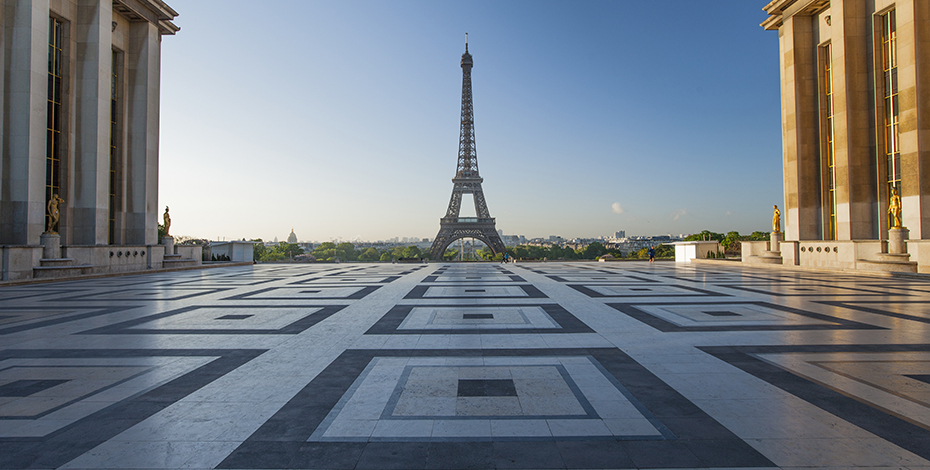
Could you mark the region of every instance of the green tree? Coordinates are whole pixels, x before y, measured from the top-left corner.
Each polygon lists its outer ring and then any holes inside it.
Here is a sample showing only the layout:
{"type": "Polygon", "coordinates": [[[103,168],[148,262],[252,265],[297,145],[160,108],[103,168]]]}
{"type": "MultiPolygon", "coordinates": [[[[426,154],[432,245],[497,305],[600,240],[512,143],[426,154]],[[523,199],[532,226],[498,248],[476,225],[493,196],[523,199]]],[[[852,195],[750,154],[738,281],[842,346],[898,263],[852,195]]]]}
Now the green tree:
{"type": "Polygon", "coordinates": [[[279,259],[293,259],[294,256],[304,253],[304,250],[296,244],[286,243],[280,243],[271,250],[272,253],[279,253],[283,256],[279,259]]]}
{"type": "Polygon", "coordinates": [[[443,260],[450,261],[455,260],[458,256],[458,250],[452,249],[447,249],[444,253],[442,257],[443,260]]]}
{"type": "Polygon", "coordinates": [[[607,249],[599,242],[593,242],[583,249],[583,255],[584,259],[595,259],[600,256],[607,253],[607,249]]]}
{"type": "Polygon", "coordinates": [[[674,258],[675,256],[675,250],[674,246],[670,245],[660,245],[655,247],[655,255],[657,259],[661,259],[674,258]]]}
{"type": "Polygon", "coordinates": [[[393,259],[392,254],[390,251],[386,251],[382,253],[380,257],[380,261],[385,262],[392,261],[393,259]]]}
{"type": "Polygon", "coordinates": [[[363,261],[377,261],[380,259],[381,255],[378,250],[372,247],[370,247],[364,251],[358,256],[358,260],[363,261]]]}
{"type": "Polygon", "coordinates": [[[489,247],[485,247],[478,250],[476,250],[476,254],[479,259],[487,261],[493,260],[495,256],[493,251],[489,247]]]}
{"type": "Polygon", "coordinates": [[[335,248],[338,258],[343,261],[358,261],[358,253],[355,249],[354,244],[347,242],[343,242],[336,246],[335,248]]]}
{"type": "Polygon", "coordinates": [[[253,260],[258,261],[262,261],[267,251],[267,249],[264,244],[262,238],[260,238],[250,240],[257,243],[253,243],[253,260]]]}
{"type": "Polygon", "coordinates": [[[711,241],[723,241],[725,238],[724,234],[712,232],[708,230],[703,230],[702,232],[695,234],[690,235],[683,240],[688,241],[702,241],[706,240],[711,241]]]}
{"type": "Polygon", "coordinates": [[[747,241],[766,241],[770,239],[770,232],[755,231],[747,237],[747,241]]]}
{"type": "Polygon", "coordinates": [[[410,245],[402,250],[401,257],[406,258],[421,258],[422,254],[421,250],[415,245],[410,245]]]}
{"type": "Polygon", "coordinates": [[[279,251],[272,250],[268,250],[262,255],[261,261],[268,262],[284,260],[286,256],[283,252],[279,251]]]}

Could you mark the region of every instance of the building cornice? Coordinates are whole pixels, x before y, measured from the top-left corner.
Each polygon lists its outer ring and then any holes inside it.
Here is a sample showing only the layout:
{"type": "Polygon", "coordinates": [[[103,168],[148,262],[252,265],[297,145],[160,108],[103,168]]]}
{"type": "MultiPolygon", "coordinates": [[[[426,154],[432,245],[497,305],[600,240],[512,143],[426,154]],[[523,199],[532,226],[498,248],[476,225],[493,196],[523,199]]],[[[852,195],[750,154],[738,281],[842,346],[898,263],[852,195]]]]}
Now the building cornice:
{"type": "Polygon", "coordinates": [[[812,15],[820,12],[830,6],[830,0],[772,0],[762,9],[770,16],[759,25],[767,30],[778,30],[784,23],[784,19],[797,15],[812,15]]]}
{"type": "Polygon", "coordinates": [[[158,26],[161,35],[174,35],[180,28],[172,22],[179,14],[169,6],[163,0],[113,0],[113,10],[118,13],[126,17],[131,21],[145,21],[158,26]]]}

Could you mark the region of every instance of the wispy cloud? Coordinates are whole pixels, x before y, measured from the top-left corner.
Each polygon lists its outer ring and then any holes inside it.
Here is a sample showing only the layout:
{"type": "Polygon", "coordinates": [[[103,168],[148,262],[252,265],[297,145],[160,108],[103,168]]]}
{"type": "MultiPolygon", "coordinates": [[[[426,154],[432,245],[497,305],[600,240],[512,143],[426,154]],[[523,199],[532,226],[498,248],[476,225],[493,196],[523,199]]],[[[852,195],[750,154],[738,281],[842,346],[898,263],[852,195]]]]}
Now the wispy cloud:
{"type": "Polygon", "coordinates": [[[728,211],[725,212],[726,217],[727,216],[729,216],[733,215],[733,212],[728,210],[728,211]]]}
{"type": "Polygon", "coordinates": [[[622,214],[625,212],[625,208],[618,202],[614,202],[611,207],[613,212],[617,214],[622,214]]]}
{"type": "Polygon", "coordinates": [[[673,221],[677,221],[683,216],[687,215],[687,211],[685,209],[681,209],[674,214],[673,215],[673,221]]]}

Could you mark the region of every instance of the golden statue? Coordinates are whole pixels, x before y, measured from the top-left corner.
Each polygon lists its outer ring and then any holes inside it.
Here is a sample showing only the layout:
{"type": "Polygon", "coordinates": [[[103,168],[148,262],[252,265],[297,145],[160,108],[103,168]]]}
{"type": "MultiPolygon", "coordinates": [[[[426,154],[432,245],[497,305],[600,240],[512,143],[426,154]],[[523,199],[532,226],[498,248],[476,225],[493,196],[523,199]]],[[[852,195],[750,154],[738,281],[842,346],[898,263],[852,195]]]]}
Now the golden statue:
{"type": "Polygon", "coordinates": [[[772,224],[773,228],[773,232],[779,233],[781,232],[780,227],[781,227],[780,218],[781,213],[777,207],[777,205],[773,205],[774,212],[772,224]]]}
{"type": "Polygon", "coordinates": [[[167,205],[164,213],[163,218],[164,236],[170,236],[169,234],[170,224],[171,226],[171,221],[169,213],[169,208],[167,205]]]}
{"type": "Polygon", "coordinates": [[[901,199],[896,187],[892,186],[891,190],[891,194],[889,198],[888,216],[889,220],[889,225],[891,229],[897,229],[902,228],[902,222],[901,218],[902,214],[901,205],[901,199]]]}
{"type": "Polygon", "coordinates": [[[54,229],[58,223],[60,216],[59,205],[65,201],[56,193],[54,193],[47,204],[48,222],[46,233],[51,234],[58,234],[54,229]]]}

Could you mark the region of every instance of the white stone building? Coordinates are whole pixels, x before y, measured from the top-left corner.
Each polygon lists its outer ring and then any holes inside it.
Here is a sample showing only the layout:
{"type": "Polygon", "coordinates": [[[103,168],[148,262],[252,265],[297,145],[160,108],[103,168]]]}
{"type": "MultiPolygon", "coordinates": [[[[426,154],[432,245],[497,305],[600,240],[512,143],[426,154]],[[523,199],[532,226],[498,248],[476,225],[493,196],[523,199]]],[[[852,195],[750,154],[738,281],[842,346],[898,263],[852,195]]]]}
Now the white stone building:
{"type": "Polygon", "coordinates": [[[51,231],[59,233],[63,255],[94,272],[163,267],[164,248],[144,249],[157,244],[158,200],[160,57],[162,35],[174,35],[179,29],[172,21],[178,14],[162,0],[0,0],[0,60],[5,68],[0,78],[0,151],[0,245],[4,246],[3,280],[27,277],[42,256],[33,253],[49,223],[46,204],[57,193],[64,201],[60,207],[60,218],[51,231]],[[112,258],[119,258],[122,268],[110,266],[112,258]]]}

